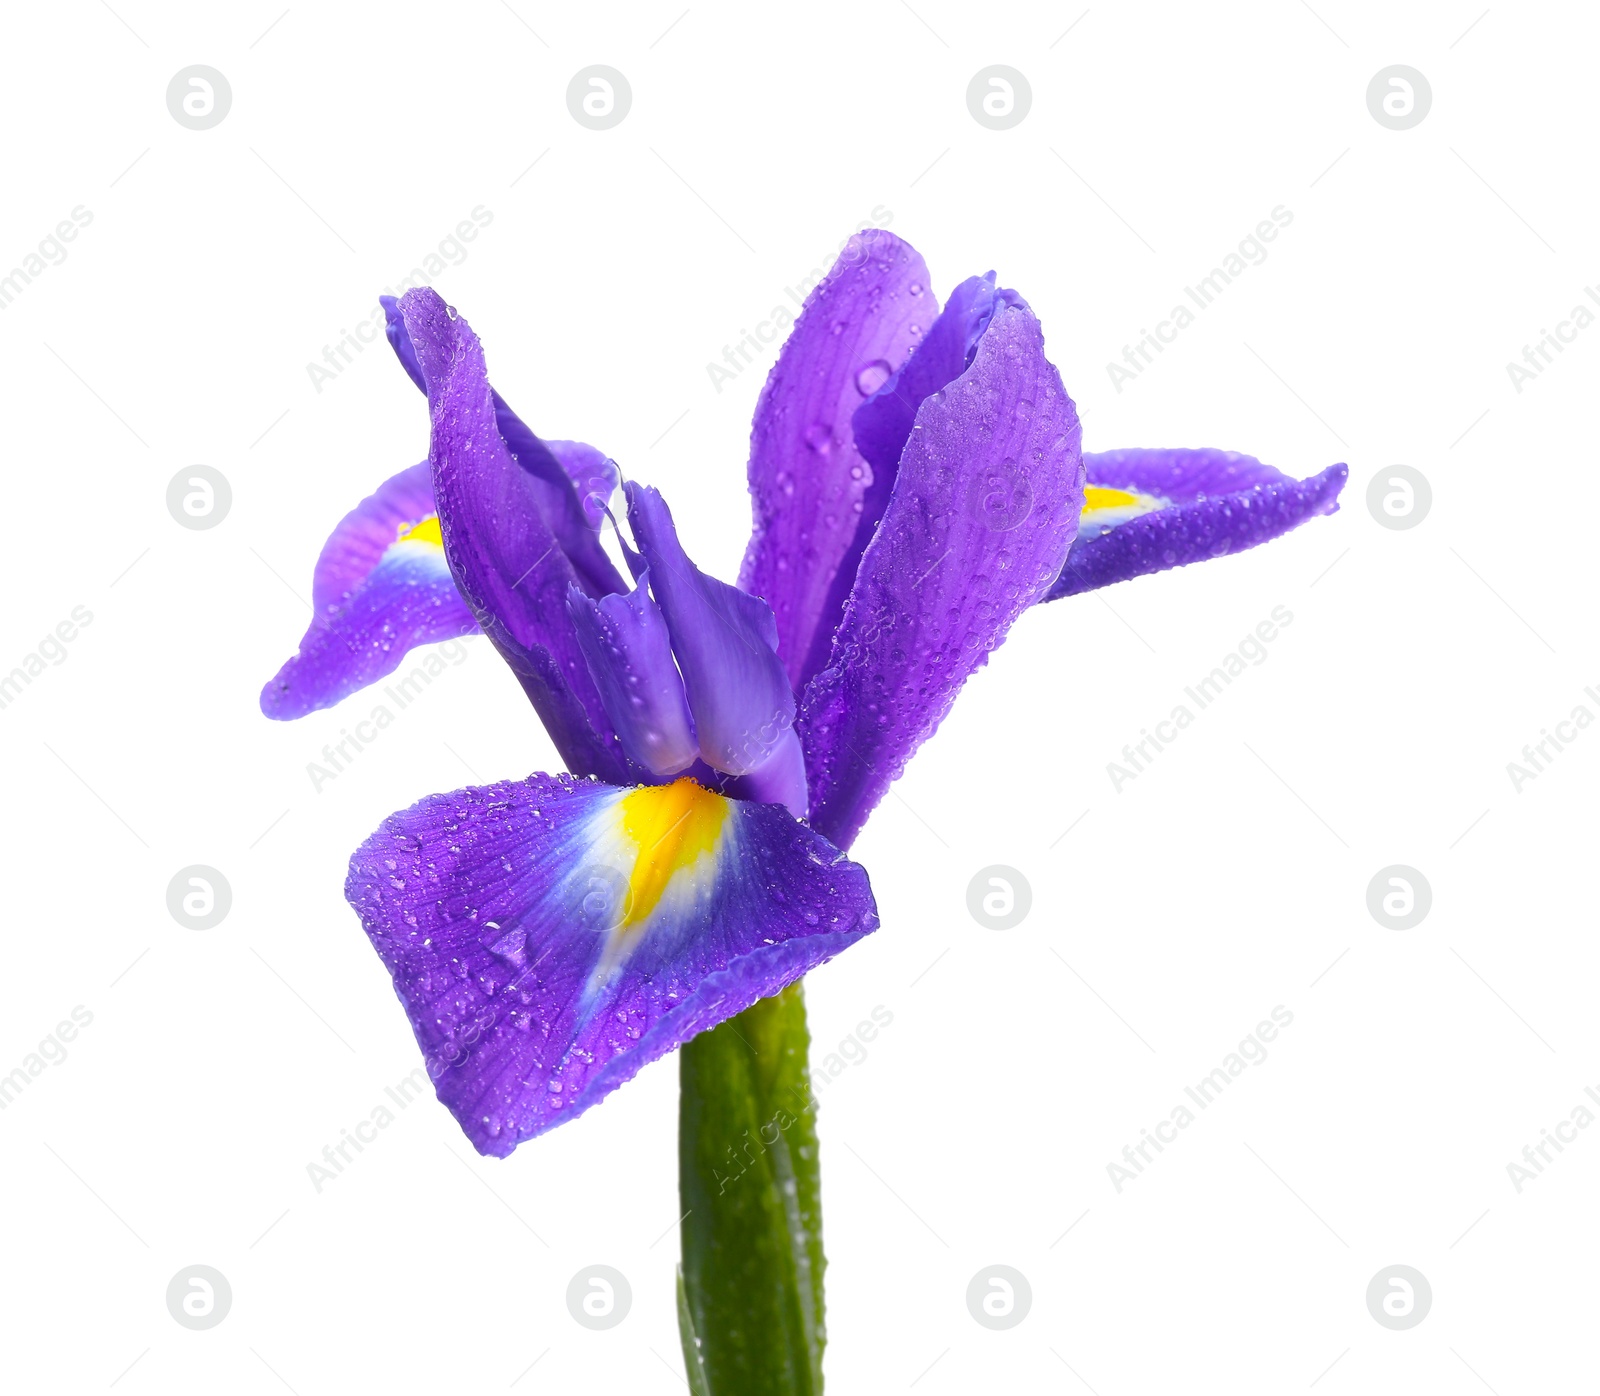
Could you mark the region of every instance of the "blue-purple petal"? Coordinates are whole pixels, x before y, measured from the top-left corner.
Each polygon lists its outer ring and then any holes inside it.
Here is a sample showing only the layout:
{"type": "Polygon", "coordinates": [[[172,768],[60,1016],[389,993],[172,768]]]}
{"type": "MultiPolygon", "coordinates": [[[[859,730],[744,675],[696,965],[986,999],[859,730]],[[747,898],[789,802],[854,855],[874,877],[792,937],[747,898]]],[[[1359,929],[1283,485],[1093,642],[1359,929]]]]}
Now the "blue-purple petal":
{"type": "Polygon", "coordinates": [[[425,461],[394,476],[343,518],[325,544],[313,573],[313,617],[296,654],[261,691],[262,711],[271,719],[292,719],[328,707],[393,672],[409,650],[417,646],[476,633],[478,627],[452,579],[441,548],[425,538],[404,536],[434,516],[429,464],[425,461]]]}
{"type": "Polygon", "coordinates": [[[606,509],[620,482],[620,473],[615,461],[596,448],[582,442],[544,439],[544,443],[568,476],[577,494],[589,527],[598,532],[606,521],[606,509]]]}
{"type": "Polygon", "coordinates": [[[833,579],[852,548],[873,473],[855,446],[850,422],[857,408],[898,369],[939,311],[924,262],[912,247],[886,231],[872,229],[853,236],[833,268],[812,292],[763,389],[753,421],[748,475],[755,525],[740,574],[740,587],[768,602],[776,616],[779,654],[794,686],[800,688],[816,635],[831,636],[839,615],[830,608],[833,579]]]}
{"type": "Polygon", "coordinates": [[[676,846],[668,855],[680,861],[654,908],[633,921],[634,860],[646,855],[629,840],[625,805],[637,793],[562,776],[538,776],[429,798],[385,821],[352,858],[345,892],[394,982],[440,1099],[480,1153],[506,1156],[521,1142],[579,1115],[656,1058],[797,979],[878,926],[867,874],[781,808],[724,800],[688,783],[648,788],[650,800],[685,802],[689,820],[719,822],[714,839],[691,861],[676,846]]]}
{"type": "Polygon", "coordinates": [[[627,780],[629,770],[586,664],[566,604],[567,591],[580,579],[547,525],[540,507],[540,483],[513,458],[502,435],[479,341],[469,326],[430,288],[408,290],[399,305],[428,393],[432,425],[430,459],[445,553],[456,582],[482,629],[516,674],[570,771],[614,781],[627,780]]]}
{"type": "Polygon", "coordinates": [[[1132,578],[1246,550],[1274,539],[1314,517],[1335,512],[1349,473],[1342,462],[1300,481],[1250,456],[1213,449],[1129,449],[1084,455],[1089,485],[1137,493],[1163,503],[1095,534],[1093,513],[1085,514],[1084,529],[1046,600],[1075,595],[1132,578]]]}
{"type": "MultiPolygon", "coordinates": [[[[623,590],[621,579],[598,540],[605,507],[619,480],[616,465],[592,446],[572,441],[547,442],[537,437],[496,391],[493,397],[497,425],[513,458],[535,479],[533,494],[545,523],[570,560],[583,588],[593,597],[623,590]]],[[[398,301],[387,296],[379,298],[385,312],[387,339],[412,381],[426,394],[427,383],[398,301]]]]}
{"type": "Polygon", "coordinates": [[[891,497],[898,464],[922,401],[960,376],[971,364],[978,342],[998,308],[1023,302],[1015,292],[995,289],[993,273],[972,278],[957,286],[933,323],[918,342],[907,362],[871,397],[857,409],[851,421],[855,446],[870,468],[870,482],[863,495],[855,536],[837,569],[824,610],[825,623],[818,627],[802,669],[803,681],[827,666],[832,648],[833,634],[852,588],[861,557],[876,532],[891,497]]]}
{"type": "Polygon", "coordinates": [[[675,775],[691,767],[699,753],[682,681],[675,663],[667,624],[648,589],[649,575],[647,568],[632,591],[594,599],[575,588],[569,593],[568,604],[586,660],[624,752],[638,764],[660,778],[675,775]]]}
{"type": "MultiPolygon", "coordinates": [[[[625,590],[622,578],[600,544],[599,519],[593,519],[569,470],[497,394],[493,398],[499,432],[513,458],[533,479],[533,494],[549,531],[567,556],[584,589],[592,596],[603,596],[625,590]]],[[[580,465],[576,453],[569,453],[569,459],[580,465]]]]}
{"type": "Polygon", "coordinates": [[[380,296],[380,304],[385,313],[386,323],[386,338],[402,367],[420,391],[426,395],[427,387],[415,350],[406,328],[398,299],[392,296],[380,296]]]}
{"type": "Polygon", "coordinates": [[[745,776],[767,764],[792,732],[796,708],[794,694],[777,654],[777,637],[772,610],[763,600],[702,573],[683,551],[667,505],[656,490],[630,482],[625,487],[634,539],[647,565],[653,594],[666,618],[703,758],[715,769],[734,776],[745,776]]]}
{"type": "Polygon", "coordinates": [[[948,710],[961,686],[1001,641],[1019,614],[1042,597],[1059,572],[1076,530],[1084,493],[1079,421],[1054,366],[1045,358],[1040,322],[1020,304],[996,313],[967,372],[920,406],[883,522],[864,555],[828,667],[813,679],[803,694],[802,734],[811,785],[811,823],[839,846],[848,847],[868,815],[948,710]]]}
{"type": "Polygon", "coordinates": [[[874,469],[873,493],[885,484],[892,485],[899,459],[911,432],[918,409],[926,398],[958,377],[970,366],[978,342],[997,309],[1021,300],[1012,292],[995,290],[993,271],[982,277],[971,277],[954,288],[943,309],[919,341],[906,363],[853,414],[853,434],[858,450],[874,469]]]}

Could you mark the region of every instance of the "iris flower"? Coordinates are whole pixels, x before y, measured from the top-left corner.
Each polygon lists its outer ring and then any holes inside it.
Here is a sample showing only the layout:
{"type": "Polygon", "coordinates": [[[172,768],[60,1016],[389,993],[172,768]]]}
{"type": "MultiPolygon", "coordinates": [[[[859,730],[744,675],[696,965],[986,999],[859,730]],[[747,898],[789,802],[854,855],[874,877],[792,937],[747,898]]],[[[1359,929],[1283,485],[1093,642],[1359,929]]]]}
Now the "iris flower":
{"type": "Polygon", "coordinates": [[[1020,615],[1034,604],[1260,544],[1337,505],[1344,464],[1299,482],[1249,457],[1211,450],[1131,450],[1083,456],[1079,421],[1027,302],[986,275],[961,282],[940,310],[921,257],[901,239],[877,229],[856,236],[809,299],[756,405],[748,473],[755,524],[736,587],[705,575],[684,552],[665,499],[629,481],[621,521],[610,515],[618,468],[592,446],[538,437],[490,386],[480,340],[430,288],[385,301],[390,343],[430,408],[430,457],[387,481],[338,525],[315,567],[315,614],[298,652],[261,694],[267,716],[290,719],[328,706],[393,671],[411,647],[481,629],[521,683],[568,770],[432,796],[388,818],[352,857],[346,891],[405,1008],[440,1098],[481,1153],[498,1155],[582,1112],[663,1054],[793,982],[878,927],[868,875],[844,854],[877,803],[1020,615]],[[627,576],[602,545],[610,523],[627,576]]]}

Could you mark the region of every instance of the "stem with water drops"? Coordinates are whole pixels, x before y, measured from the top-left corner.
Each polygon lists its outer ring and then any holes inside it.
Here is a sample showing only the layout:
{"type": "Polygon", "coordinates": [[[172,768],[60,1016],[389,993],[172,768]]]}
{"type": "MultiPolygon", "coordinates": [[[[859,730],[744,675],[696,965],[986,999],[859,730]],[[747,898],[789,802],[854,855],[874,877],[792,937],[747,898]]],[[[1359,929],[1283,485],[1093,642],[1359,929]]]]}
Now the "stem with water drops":
{"type": "Polygon", "coordinates": [[[809,1039],[801,985],[797,983],[687,1043],[680,1051],[680,1131],[679,1148],[682,1261],[678,1282],[679,1326],[693,1396],[821,1396],[824,1323],[819,1161],[807,1058],[809,1039]]]}

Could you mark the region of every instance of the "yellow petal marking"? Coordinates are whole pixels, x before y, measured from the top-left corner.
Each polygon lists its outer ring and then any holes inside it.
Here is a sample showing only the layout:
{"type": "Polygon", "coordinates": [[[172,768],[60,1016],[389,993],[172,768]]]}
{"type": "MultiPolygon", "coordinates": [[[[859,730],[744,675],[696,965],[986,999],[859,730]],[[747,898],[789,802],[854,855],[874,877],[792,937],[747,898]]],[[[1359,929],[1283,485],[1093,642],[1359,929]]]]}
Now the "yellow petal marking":
{"type": "Polygon", "coordinates": [[[1090,485],[1085,487],[1084,516],[1099,510],[1137,506],[1141,501],[1141,496],[1118,489],[1090,485]]]}
{"type": "Polygon", "coordinates": [[[442,539],[440,523],[437,515],[429,515],[401,533],[397,542],[412,541],[442,547],[442,539]]]}
{"type": "Polygon", "coordinates": [[[728,812],[728,801],[685,776],[669,785],[639,787],[623,797],[618,806],[621,832],[638,850],[629,883],[628,906],[620,930],[639,924],[652,913],[676,873],[693,867],[703,856],[714,855],[728,812]]]}

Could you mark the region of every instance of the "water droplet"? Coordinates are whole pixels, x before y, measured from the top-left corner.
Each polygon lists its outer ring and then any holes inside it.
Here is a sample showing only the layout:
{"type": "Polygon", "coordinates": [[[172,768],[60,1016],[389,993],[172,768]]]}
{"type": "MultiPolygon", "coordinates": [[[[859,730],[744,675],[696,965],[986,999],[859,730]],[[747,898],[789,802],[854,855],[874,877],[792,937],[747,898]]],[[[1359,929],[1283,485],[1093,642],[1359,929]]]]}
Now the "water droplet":
{"type": "Polygon", "coordinates": [[[858,371],[855,382],[858,391],[863,397],[867,397],[878,391],[889,378],[893,371],[890,365],[882,359],[871,362],[858,371]]]}
{"type": "MultiPolygon", "coordinates": [[[[825,456],[831,452],[833,445],[832,429],[827,423],[816,422],[807,427],[803,435],[803,440],[810,449],[825,456]]],[[[787,481],[784,486],[786,493],[792,493],[792,481],[787,481]]]]}

